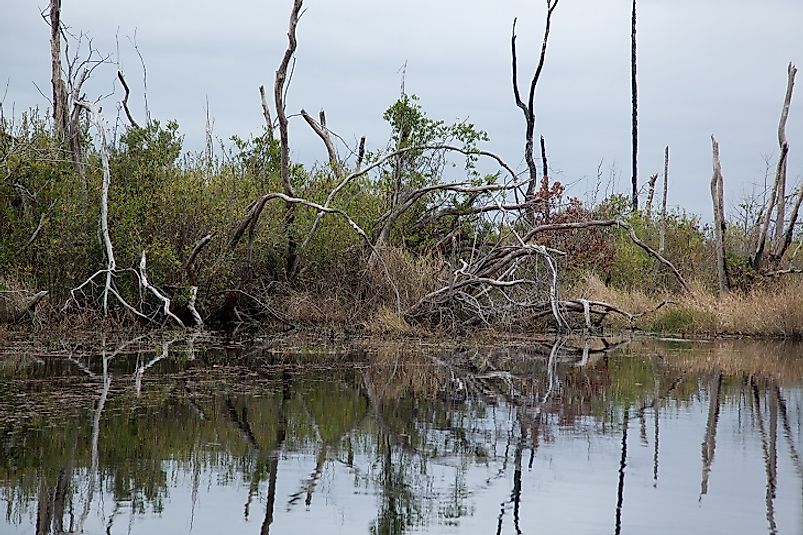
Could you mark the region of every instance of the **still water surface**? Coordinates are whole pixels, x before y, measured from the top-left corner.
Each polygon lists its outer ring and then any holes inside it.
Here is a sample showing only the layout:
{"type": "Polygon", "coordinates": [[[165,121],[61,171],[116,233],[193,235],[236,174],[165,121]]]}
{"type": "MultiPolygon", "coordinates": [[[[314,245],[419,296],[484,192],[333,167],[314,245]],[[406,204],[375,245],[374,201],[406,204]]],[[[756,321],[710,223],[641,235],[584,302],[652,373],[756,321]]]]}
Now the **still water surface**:
{"type": "Polygon", "coordinates": [[[141,342],[112,347],[96,355],[64,350],[52,355],[24,346],[0,355],[0,534],[91,533],[149,534],[444,533],[611,533],[620,534],[681,533],[803,534],[803,472],[800,459],[803,346],[741,342],[698,343],[640,340],[602,352],[600,343],[521,343],[505,348],[442,349],[417,345],[370,345],[348,350],[309,351],[256,343],[251,347],[213,347],[177,340],[144,347],[141,342]]]}

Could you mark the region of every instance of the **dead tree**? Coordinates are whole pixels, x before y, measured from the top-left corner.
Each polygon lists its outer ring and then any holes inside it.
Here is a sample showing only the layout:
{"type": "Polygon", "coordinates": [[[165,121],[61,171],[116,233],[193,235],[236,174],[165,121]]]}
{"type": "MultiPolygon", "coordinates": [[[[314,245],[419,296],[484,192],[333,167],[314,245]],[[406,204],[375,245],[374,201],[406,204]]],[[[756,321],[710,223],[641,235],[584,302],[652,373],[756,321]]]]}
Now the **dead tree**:
{"type": "MultiPolygon", "coordinates": [[[[99,107],[93,103],[85,101],[78,101],[76,105],[82,107],[90,113],[97,131],[103,174],[100,204],[100,230],[106,258],[106,267],[97,271],[81,284],[70,291],[70,297],[62,307],[63,312],[72,306],[80,306],[79,294],[85,294],[84,289],[93,287],[95,278],[103,276],[105,280],[102,295],[102,308],[104,316],[108,315],[109,309],[109,298],[112,297],[129,312],[141,319],[150,321],[150,318],[129,303],[119,292],[113,278],[119,274],[114,249],[110,234],[108,218],[109,206],[109,193],[111,181],[111,174],[109,162],[109,152],[106,142],[105,130],[99,107]]],[[[151,293],[163,303],[163,309],[166,316],[176,321],[180,326],[184,327],[183,322],[170,311],[170,300],[154,286],[148,282],[146,272],[146,256],[143,250],[139,271],[135,273],[141,288],[151,293]]]]}
{"type": "MultiPolygon", "coordinates": [[[[68,144],[74,169],[80,176],[84,176],[80,118],[84,109],[76,103],[87,98],[82,93],[83,86],[97,67],[108,62],[109,57],[99,55],[93,46],[93,42],[82,33],[77,36],[71,35],[61,22],[61,0],[51,0],[48,14],[43,16],[50,27],[52,106],[53,104],[54,131],[57,139],[68,144]],[[70,55],[70,40],[75,42],[76,54],[70,55]],[[81,56],[85,38],[88,48],[87,55],[81,56]],[[62,62],[62,45],[64,45],[63,53],[65,62],[62,62]]],[[[84,183],[84,190],[88,189],[84,183]]]]}
{"type": "Polygon", "coordinates": [[[768,203],[764,208],[763,219],[759,231],[754,255],[752,259],[753,268],[760,271],[765,261],[765,250],[771,224],[773,211],[775,212],[775,240],[770,246],[769,260],[773,267],[777,267],[791,243],[801,203],[803,199],[803,187],[799,189],[796,202],[788,223],[785,216],[787,168],[789,147],[785,131],[792,99],[797,68],[790,62],[788,69],[787,86],[778,128],[779,155],[775,179],[768,203]]]}
{"type": "MultiPolygon", "coordinates": [[[[283,191],[283,195],[287,198],[294,198],[295,194],[290,179],[290,160],[288,126],[288,119],[286,114],[285,93],[289,83],[288,72],[297,47],[296,29],[302,10],[303,0],[294,0],[293,6],[290,16],[288,34],[288,44],[279,66],[275,74],[274,89],[274,102],[278,120],[280,140],[280,173],[283,191]]],[[[288,281],[293,282],[298,266],[297,244],[294,230],[295,214],[295,203],[289,201],[285,203],[284,228],[287,245],[286,252],[285,275],[288,281]]],[[[263,195],[249,211],[248,226],[255,227],[269,197],[263,195]]],[[[234,243],[239,242],[239,234],[234,243]]],[[[263,115],[267,108],[263,107],[263,115]]]]}
{"type": "MultiPolygon", "coordinates": [[[[537,186],[537,168],[534,156],[534,137],[536,117],[534,104],[536,89],[544,66],[551,27],[552,16],[560,0],[547,0],[547,10],[544,34],[538,63],[529,85],[529,91],[526,103],[522,98],[519,87],[518,78],[518,66],[516,42],[516,19],[514,19],[511,41],[512,67],[512,80],[515,103],[521,110],[524,116],[526,126],[525,137],[524,157],[528,168],[529,180],[527,189],[526,202],[533,203],[537,186]]],[[[533,218],[533,208],[529,210],[531,221],[533,218]]]]}
{"type": "Polygon", "coordinates": [[[50,0],[49,12],[47,18],[50,28],[51,83],[52,87],[52,95],[53,115],[55,132],[58,139],[67,139],[68,127],[68,109],[66,85],[62,77],[61,48],[61,0],[50,0]]]}
{"type": "MultiPolygon", "coordinates": [[[[288,34],[288,46],[275,76],[274,93],[275,107],[279,123],[280,141],[280,171],[284,194],[289,197],[295,196],[290,179],[290,163],[288,129],[288,120],[286,115],[285,98],[286,87],[289,83],[288,74],[289,65],[294,56],[297,46],[296,29],[301,12],[303,0],[295,0],[291,13],[288,34]]],[[[294,231],[295,207],[294,203],[286,202],[285,207],[285,232],[287,241],[286,270],[287,279],[292,283],[298,266],[297,244],[294,231]]]]}
{"type": "Polygon", "coordinates": [[[719,148],[719,144],[712,134],[711,139],[712,143],[713,173],[710,186],[713,205],[714,227],[715,238],[717,257],[717,267],[719,288],[720,294],[725,294],[729,292],[730,286],[726,262],[725,243],[726,224],[725,222],[723,196],[724,192],[723,178],[721,167],[719,148]]]}
{"type": "Polygon", "coordinates": [[[638,209],[638,95],[637,72],[637,0],[633,0],[632,5],[631,55],[631,86],[632,108],[632,175],[631,179],[632,183],[632,208],[634,212],[638,209]]]}
{"type": "Polygon", "coordinates": [[[647,218],[651,220],[652,214],[652,207],[654,198],[655,190],[655,186],[658,178],[658,174],[656,173],[649,176],[648,187],[648,196],[645,209],[647,218]]]}
{"type": "Polygon", "coordinates": [[[669,166],[670,148],[668,144],[665,148],[664,157],[663,193],[662,198],[660,226],[659,229],[659,248],[658,250],[660,254],[664,254],[665,245],[666,223],[667,207],[668,185],[669,166]]]}

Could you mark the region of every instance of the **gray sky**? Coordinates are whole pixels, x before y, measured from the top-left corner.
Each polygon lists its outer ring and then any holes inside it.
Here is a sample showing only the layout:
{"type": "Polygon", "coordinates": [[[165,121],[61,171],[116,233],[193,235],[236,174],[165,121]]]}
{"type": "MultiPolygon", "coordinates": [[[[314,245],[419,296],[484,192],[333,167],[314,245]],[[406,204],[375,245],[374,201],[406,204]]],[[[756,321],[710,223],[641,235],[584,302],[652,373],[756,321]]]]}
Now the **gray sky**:
{"type": "MultiPolygon", "coordinates": [[[[288,101],[288,112],[326,110],[329,126],[349,141],[366,134],[370,148],[384,147],[389,133],[380,115],[398,97],[402,65],[407,62],[406,90],[418,95],[429,116],[449,120],[468,119],[491,135],[490,149],[521,170],[524,125],[511,93],[509,43],[512,19],[518,17],[520,76],[527,79],[538,57],[546,4],[537,0],[404,0],[308,0],[299,29],[298,60],[288,101]]],[[[663,145],[671,144],[670,203],[710,218],[710,134],[720,139],[728,211],[764,177],[764,157],[777,158],[777,126],[786,80],[786,65],[791,60],[803,67],[803,1],[769,0],[760,3],[743,0],[641,0],[639,17],[640,181],[662,168],[663,145]]],[[[114,54],[118,32],[121,62],[132,90],[132,111],[143,117],[141,67],[127,36],[135,35],[147,65],[149,106],[153,118],[178,120],[189,148],[200,149],[204,135],[204,106],[208,97],[217,137],[245,136],[262,128],[257,86],[270,85],[284,48],[291,0],[228,0],[167,0],[63,0],[63,21],[74,29],[90,33],[99,49],[114,54]]],[[[630,176],[630,1],[562,0],[555,13],[550,49],[537,98],[537,131],[546,138],[553,177],[569,185],[571,194],[583,197],[594,188],[598,164],[603,161],[603,190],[607,187],[612,166],[616,168],[615,190],[628,191],[630,176]]],[[[4,110],[49,105],[32,83],[49,95],[48,25],[39,17],[46,0],[5,0],[0,26],[0,82],[8,84],[4,110]]],[[[803,95],[796,95],[787,131],[790,144],[790,180],[796,185],[803,177],[803,95]]],[[[306,164],[326,159],[322,146],[301,119],[290,124],[293,156],[306,164]]],[[[114,86],[114,66],[95,74],[89,96],[110,92],[114,86]]],[[[110,117],[122,91],[104,103],[110,117]]]]}

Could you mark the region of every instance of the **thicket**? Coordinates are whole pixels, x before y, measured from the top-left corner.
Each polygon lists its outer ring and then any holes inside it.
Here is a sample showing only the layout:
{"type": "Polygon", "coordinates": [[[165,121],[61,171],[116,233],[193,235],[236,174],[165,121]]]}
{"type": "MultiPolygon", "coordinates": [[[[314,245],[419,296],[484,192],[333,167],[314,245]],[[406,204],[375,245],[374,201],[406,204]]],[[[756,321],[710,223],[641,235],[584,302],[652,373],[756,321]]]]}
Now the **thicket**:
{"type": "MultiPolygon", "coordinates": [[[[135,275],[142,250],[147,252],[149,278],[171,295],[177,304],[186,303],[189,285],[198,285],[198,307],[206,318],[222,311],[228,314],[266,313],[268,307],[289,321],[348,321],[354,312],[365,322],[377,308],[395,306],[384,276],[365,270],[369,250],[344,220],[327,216],[302,253],[300,272],[290,282],[285,271],[284,213],[279,205],[268,205],[252,238],[231,249],[228,242],[250,205],[265,191],[280,191],[279,143],[263,132],[259,137],[233,138],[230,154],[210,161],[204,153],[186,152],[177,122],[154,120],[143,126],[125,128],[110,147],[109,228],[121,271],[115,277],[120,290],[140,305],[140,293],[135,275]],[[214,236],[189,269],[186,263],[200,238],[214,236]]],[[[0,144],[4,178],[0,185],[0,271],[5,290],[48,290],[51,308],[57,309],[70,298],[70,292],[106,262],[98,227],[101,171],[100,154],[88,143],[84,177],[74,171],[67,148],[54,137],[49,122],[33,109],[15,125],[4,122],[0,144]]],[[[439,197],[417,203],[393,227],[383,257],[407,307],[449,275],[447,258],[455,248],[469,247],[478,240],[505,239],[506,230],[481,213],[468,218],[456,214],[423,224],[431,214],[443,208],[439,197]]],[[[676,281],[620,229],[575,229],[545,234],[541,244],[568,253],[560,264],[562,291],[570,291],[588,277],[596,276],[614,288],[661,293],[677,290],[676,281]]],[[[349,214],[376,241],[383,215],[391,209],[395,195],[442,182],[447,160],[415,151],[406,156],[404,176],[399,177],[393,161],[349,184],[331,206],[349,214]]],[[[643,211],[632,213],[628,197],[616,194],[595,204],[567,197],[561,183],[542,176],[535,200],[534,225],[621,218],[631,224],[641,238],[657,247],[661,216],[643,211]]],[[[390,106],[385,115],[393,133],[385,149],[367,154],[364,165],[375,162],[399,145],[456,142],[468,148],[487,137],[469,124],[448,124],[428,118],[413,96],[404,96],[390,106]]],[[[716,282],[711,226],[682,211],[667,213],[665,256],[687,277],[713,292],[716,282]]],[[[298,196],[323,205],[337,180],[329,166],[292,164],[292,181],[298,196]]],[[[300,209],[294,223],[295,232],[302,237],[311,226],[317,212],[300,209]]],[[[472,157],[463,163],[475,184],[491,183],[495,176],[481,176],[472,157]]],[[[87,288],[77,305],[92,308],[99,288],[87,288]]],[[[746,265],[746,256],[729,258],[734,270],[746,265]]],[[[157,303],[150,303],[150,313],[157,311],[157,303]]]]}
{"type": "MultiPolygon", "coordinates": [[[[494,327],[568,329],[581,323],[590,329],[614,313],[633,324],[666,330],[704,324],[704,301],[716,292],[773,292],[768,276],[796,272],[798,245],[793,232],[800,202],[785,194],[787,145],[783,134],[795,73],[792,65],[779,135],[781,149],[775,189],[768,200],[750,203],[742,225],[725,225],[724,216],[712,226],[681,210],[665,211],[655,199],[656,176],[651,177],[645,205],[618,193],[595,203],[568,196],[563,185],[550,177],[543,137],[539,171],[534,154],[534,93],[543,65],[555,2],[549,3],[543,47],[526,103],[519,94],[514,30],[512,38],[514,96],[524,115],[526,173],[518,173],[488,149],[489,137],[472,124],[431,119],[414,95],[402,94],[382,115],[392,133],[386,142],[366,151],[364,138],[349,158],[341,158],[323,112],[317,120],[302,110],[300,115],[324,142],[329,161],[312,165],[291,161],[284,99],[289,59],[294,55],[301,0],[294,0],[288,45],[274,85],[276,122],[263,92],[264,130],[257,136],[232,137],[228,148],[216,156],[210,144],[203,152],[187,151],[176,121],[149,120],[140,126],[127,110],[128,87],[122,104],[130,125],[109,131],[79,92],[90,70],[68,73],[72,93],[53,91],[59,106],[51,116],[32,109],[13,122],[0,117],[0,323],[24,320],[47,291],[46,307],[39,306],[39,319],[53,322],[71,312],[183,324],[300,323],[362,325],[370,332],[397,331],[416,325],[439,328],[494,327]],[[784,237],[786,204],[792,214],[784,237]],[[685,312],[668,301],[684,301],[685,312]]],[[[722,179],[714,140],[713,202],[721,204],[722,179]]]]}

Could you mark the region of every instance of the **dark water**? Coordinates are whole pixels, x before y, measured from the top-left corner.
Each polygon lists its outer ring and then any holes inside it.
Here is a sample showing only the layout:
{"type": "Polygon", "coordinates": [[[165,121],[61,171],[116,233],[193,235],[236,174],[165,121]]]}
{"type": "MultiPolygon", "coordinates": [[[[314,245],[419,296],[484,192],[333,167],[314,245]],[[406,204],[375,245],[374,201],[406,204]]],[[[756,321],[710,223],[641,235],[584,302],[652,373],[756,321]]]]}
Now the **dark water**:
{"type": "Polygon", "coordinates": [[[395,345],[323,352],[258,347],[213,349],[179,340],[146,348],[139,342],[91,355],[65,350],[50,356],[26,347],[5,351],[0,361],[0,534],[82,532],[135,534],[492,533],[746,533],[803,534],[803,475],[800,456],[803,346],[738,342],[697,344],[640,340],[605,352],[568,344],[522,343],[502,349],[450,349],[395,345]]]}

